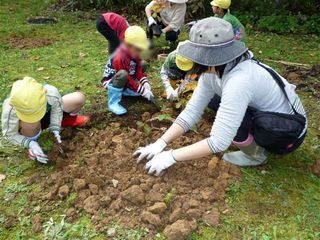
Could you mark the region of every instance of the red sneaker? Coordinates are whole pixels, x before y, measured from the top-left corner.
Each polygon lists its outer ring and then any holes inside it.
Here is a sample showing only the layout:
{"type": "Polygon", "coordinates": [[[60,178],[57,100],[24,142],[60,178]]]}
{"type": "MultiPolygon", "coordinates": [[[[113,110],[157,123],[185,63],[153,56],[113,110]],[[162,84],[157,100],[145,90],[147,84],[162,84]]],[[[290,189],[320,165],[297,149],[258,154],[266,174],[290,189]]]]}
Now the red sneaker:
{"type": "Polygon", "coordinates": [[[62,121],[61,126],[62,128],[71,127],[80,127],[84,126],[89,122],[90,118],[89,116],[83,115],[78,115],[72,116],[68,115],[70,116],[65,116],[62,121]]]}

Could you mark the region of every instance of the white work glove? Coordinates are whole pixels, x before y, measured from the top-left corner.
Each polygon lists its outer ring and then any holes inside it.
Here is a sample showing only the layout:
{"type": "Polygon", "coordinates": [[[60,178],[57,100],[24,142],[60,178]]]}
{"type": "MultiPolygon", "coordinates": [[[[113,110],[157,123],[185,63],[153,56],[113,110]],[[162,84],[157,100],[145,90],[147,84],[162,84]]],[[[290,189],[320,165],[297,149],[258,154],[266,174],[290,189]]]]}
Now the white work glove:
{"type": "Polygon", "coordinates": [[[143,87],[146,87],[144,88],[148,90],[151,91],[151,87],[149,83],[147,82],[146,81],[143,85],[143,87]]]}
{"type": "Polygon", "coordinates": [[[172,86],[168,86],[166,89],[167,100],[172,101],[176,100],[178,97],[178,89],[174,90],[172,86]]]}
{"type": "Polygon", "coordinates": [[[149,18],[148,16],[148,25],[149,27],[153,25],[153,24],[157,24],[155,20],[151,15],[149,18]]]}
{"type": "Polygon", "coordinates": [[[53,134],[59,144],[62,143],[60,133],[60,132],[55,130],[51,132],[53,133],[53,134]]]}
{"type": "Polygon", "coordinates": [[[186,26],[190,27],[190,28],[198,22],[196,21],[192,21],[184,25],[186,26]]]}
{"type": "Polygon", "coordinates": [[[149,90],[145,88],[142,94],[143,97],[150,101],[150,99],[154,97],[153,93],[149,90]]]}
{"type": "Polygon", "coordinates": [[[165,151],[154,156],[150,161],[146,163],[145,168],[147,171],[148,169],[148,174],[152,175],[153,174],[157,176],[159,176],[162,172],[163,171],[176,163],[176,161],[173,156],[172,152],[174,151],[172,150],[168,151],[165,151]]]}
{"type": "Polygon", "coordinates": [[[167,145],[167,144],[164,140],[160,138],[155,143],[148,145],[144,147],[140,147],[134,152],[133,157],[137,158],[137,163],[139,163],[145,158],[148,160],[152,159],[155,155],[160,153],[164,150],[167,145]]]}
{"type": "Polygon", "coordinates": [[[33,141],[31,141],[29,145],[29,157],[34,160],[36,160],[41,163],[46,164],[48,163],[48,159],[47,155],[44,154],[41,148],[37,142],[33,141]]]}
{"type": "Polygon", "coordinates": [[[165,29],[163,29],[161,30],[163,35],[167,34],[166,33],[165,29]]]}

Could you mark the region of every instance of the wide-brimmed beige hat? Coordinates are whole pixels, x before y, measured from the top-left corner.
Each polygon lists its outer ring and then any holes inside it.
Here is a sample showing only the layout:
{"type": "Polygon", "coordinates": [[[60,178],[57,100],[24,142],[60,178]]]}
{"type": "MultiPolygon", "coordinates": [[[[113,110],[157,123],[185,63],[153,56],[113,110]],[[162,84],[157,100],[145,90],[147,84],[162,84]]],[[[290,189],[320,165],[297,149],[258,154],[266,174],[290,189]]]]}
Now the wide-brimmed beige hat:
{"type": "Polygon", "coordinates": [[[168,0],[168,1],[173,3],[182,4],[188,2],[188,0],[168,0]]]}
{"type": "Polygon", "coordinates": [[[245,44],[241,42],[234,39],[234,34],[232,26],[230,23],[222,19],[215,17],[210,17],[199,21],[191,28],[189,36],[189,41],[179,47],[177,54],[189,59],[194,62],[202,65],[209,66],[217,66],[229,63],[230,62],[245,53],[248,49],[245,44]]]}

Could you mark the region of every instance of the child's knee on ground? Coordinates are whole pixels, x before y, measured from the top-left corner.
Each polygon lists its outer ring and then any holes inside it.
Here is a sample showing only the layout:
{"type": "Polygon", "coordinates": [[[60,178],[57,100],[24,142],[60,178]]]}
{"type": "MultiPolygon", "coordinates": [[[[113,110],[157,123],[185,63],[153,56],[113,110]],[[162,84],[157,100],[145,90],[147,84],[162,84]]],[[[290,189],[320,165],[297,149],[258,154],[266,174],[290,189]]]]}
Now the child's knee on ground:
{"type": "Polygon", "coordinates": [[[121,70],[117,72],[114,76],[111,81],[112,86],[116,88],[124,88],[128,81],[128,75],[127,71],[123,70],[121,70]]]}

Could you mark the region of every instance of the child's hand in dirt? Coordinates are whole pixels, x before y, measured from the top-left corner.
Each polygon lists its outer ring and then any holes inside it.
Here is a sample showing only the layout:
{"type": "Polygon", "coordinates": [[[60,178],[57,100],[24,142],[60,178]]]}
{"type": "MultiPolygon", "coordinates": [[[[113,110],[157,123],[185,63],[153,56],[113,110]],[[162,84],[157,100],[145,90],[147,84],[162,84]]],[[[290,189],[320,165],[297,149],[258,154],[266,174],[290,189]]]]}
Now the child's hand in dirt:
{"type": "Polygon", "coordinates": [[[36,160],[41,163],[46,164],[48,163],[48,159],[47,155],[44,154],[41,148],[37,142],[33,141],[31,141],[29,145],[29,149],[28,154],[30,159],[31,158],[32,160],[36,160]]]}
{"type": "Polygon", "coordinates": [[[151,98],[154,97],[153,93],[149,90],[147,89],[146,88],[142,94],[143,97],[150,101],[151,98]]]}
{"type": "Polygon", "coordinates": [[[52,131],[53,134],[59,144],[62,143],[61,138],[59,131],[53,130],[55,131],[52,131]]]}
{"type": "Polygon", "coordinates": [[[145,165],[145,169],[148,170],[148,174],[153,174],[159,177],[162,172],[164,170],[175,164],[176,162],[173,156],[172,151],[174,150],[169,150],[171,151],[166,151],[156,155],[145,165]]]}
{"type": "Polygon", "coordinates": [[[170,86],[166,88],[166,92],[167,100],[172,101],[176,100],[178,97],[178,89],[176,90],[174,90],[172,86],[170,86]]]}
{"type": "Polygon", "coordinates": [[[144,159],[146,158],[148,160],[152,159],[155,155],[161,153],[167,145],[167,144],[164,140],[160,138],[155,143],[145,146],[147,147],[142,147],[138,148],[136,152],[134,152],[133,157],[137,158],[137,163],[139,163],[144,159]]]}

